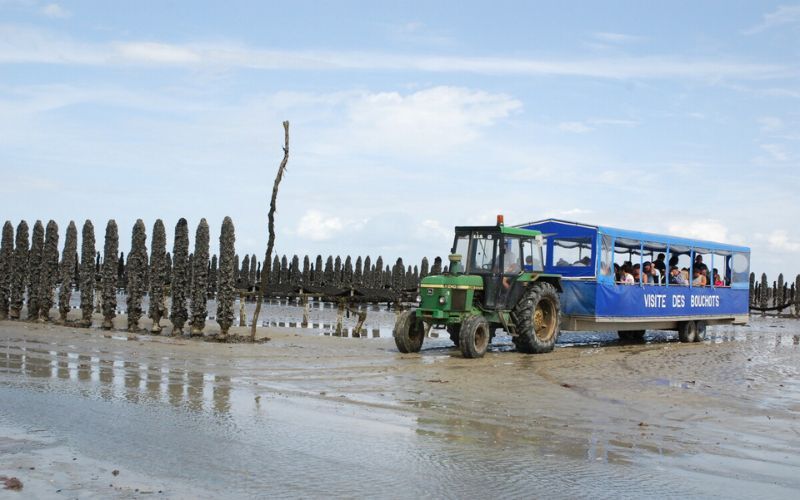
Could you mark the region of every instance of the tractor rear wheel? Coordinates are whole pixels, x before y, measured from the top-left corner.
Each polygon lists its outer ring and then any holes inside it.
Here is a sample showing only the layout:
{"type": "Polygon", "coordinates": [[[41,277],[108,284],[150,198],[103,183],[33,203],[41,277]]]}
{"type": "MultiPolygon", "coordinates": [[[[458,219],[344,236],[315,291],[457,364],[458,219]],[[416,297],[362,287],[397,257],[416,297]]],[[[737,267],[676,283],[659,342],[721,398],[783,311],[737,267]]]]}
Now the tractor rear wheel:
{"type": "Polygon", "coordinates": [[[488,347],[490,340],[490,335],[489,324],[483,316],[477,315],[470,315],[462,322],[460,330],[459,345],[462,355],[466,358],[478,358],[483,357],[488,347]]]}
{"type": "Polygon", "coordinates": [[[448,325],[446,328],[450,339],[454,344],[457,348],[459,346],[460,336],[460,329],[461,325],[448,325]]]}
{"type": "Polygon", "coordinates": [[[512,311],[512,318],[515,322],[517,335],[511,338],[518,351],[530,354],[552,352],[560,332],[560,299],[557,291],[550,283],[535,283],[523,295],[512,311]]]}
{"type": "Polygon", "coordinates": [[[416,318],[415,309],[401,312],[396,321],[393,334],[396,345],[399,351],[403,353],[412,353],[420,351],[425,335],[425,330],[424,323],[416,318]]]}

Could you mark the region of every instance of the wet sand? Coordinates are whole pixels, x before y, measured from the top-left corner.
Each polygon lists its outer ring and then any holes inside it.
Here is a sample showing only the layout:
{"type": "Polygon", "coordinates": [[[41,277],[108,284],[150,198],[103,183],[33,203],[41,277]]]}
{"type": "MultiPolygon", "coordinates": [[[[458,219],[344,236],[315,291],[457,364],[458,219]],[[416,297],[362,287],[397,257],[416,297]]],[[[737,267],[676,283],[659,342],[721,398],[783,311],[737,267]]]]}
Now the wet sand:
{"type": "Polygon", "coordinates": [[[712,327],[705,343],[680,344],[672,332],[648,332],[645,345],[620,345],[612,334],[563,335],[554,353],[530,356],[514,352],[509,338],[499,336],[484,359],[463,360],[446,337],[427,339],[421,354],[398,354],[391,338],[336,338],[305,329],[275,328],[259,330],[273,340],[261,345],[226,344],[144,335],[129,339],[127,333],[0,321],[0,475],[19,477],[25,486],[22,492],[1,492],[2,497],[76,498],[335,497],[373,496],[384,497],[643,497],[796,498],[800,486],[800,321],[753,318],[750,327],[712,327]]]}

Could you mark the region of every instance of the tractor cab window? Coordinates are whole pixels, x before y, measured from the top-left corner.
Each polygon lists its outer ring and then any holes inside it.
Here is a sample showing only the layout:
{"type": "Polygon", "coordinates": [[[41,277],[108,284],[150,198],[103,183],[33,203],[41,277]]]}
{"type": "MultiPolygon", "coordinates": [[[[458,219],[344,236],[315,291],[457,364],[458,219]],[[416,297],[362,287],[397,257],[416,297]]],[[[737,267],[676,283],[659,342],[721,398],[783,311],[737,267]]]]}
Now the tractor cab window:
{"type": "Polygon", "coordinates": [[[504,241],[503,268],[503,274],[519,274],[522,269],[521,245],[520,238],[506,236],[504,241]]]}
{"type": "Polygon", "coordinates": [[[469,239],[469,234],[458,234],[456,237],[453,248],[451,253],[460,255],[462,258],[462,262],[466,259],[468,255],[469,239]]]}
{"type": "Polygon", "coordinates": [[[495,266],[498,250],[499,235],[490,233],[473,233],[472,238],[472,244],[470,250],[470,257],[468,263],[468,273],[489,273],[496,270],[495,266]]]}

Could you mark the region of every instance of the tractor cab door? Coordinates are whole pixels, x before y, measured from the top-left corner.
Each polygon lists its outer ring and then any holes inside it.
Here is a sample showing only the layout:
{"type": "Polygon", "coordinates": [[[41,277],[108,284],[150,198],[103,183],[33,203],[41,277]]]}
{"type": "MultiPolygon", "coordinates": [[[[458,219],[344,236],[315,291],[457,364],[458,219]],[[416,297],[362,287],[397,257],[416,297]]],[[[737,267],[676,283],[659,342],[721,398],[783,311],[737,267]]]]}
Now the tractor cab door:
{"type": "Polygon", "coordinates": [[[470,248],[467,273],[481,276],[483,281],[483,295],[482,306],[487,309],[494,309],[497,298],[497,288],[501,277],[500,252],[501,234],[493,232],[473,232],[470,248]]]}
{"type": "MultiPolygon", "coordinates": [[[[525,262],[525,249],[523,243],[525,240],[519,237],[504,235],[503,242],[501,249],[501,266],[502,271],[498,277],[493,308],[499,310],[509,309],[513,307],[519,299],[525,288],[525,284],[517,281],[517,279],[524,271],[523,262],[525,262]]],[[[530,245],[528,245],[528,254],[529,254],[530,245]]]]}

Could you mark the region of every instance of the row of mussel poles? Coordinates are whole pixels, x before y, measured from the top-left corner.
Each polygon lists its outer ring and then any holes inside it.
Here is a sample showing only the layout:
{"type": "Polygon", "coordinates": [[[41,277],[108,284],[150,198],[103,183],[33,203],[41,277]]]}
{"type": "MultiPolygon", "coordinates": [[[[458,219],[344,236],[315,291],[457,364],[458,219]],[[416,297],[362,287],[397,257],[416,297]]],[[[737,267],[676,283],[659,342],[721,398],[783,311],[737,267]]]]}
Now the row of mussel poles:
{"type": "Polygon", "coordinates": [[[209,226],[203,218],[195,230],[194,251],[190,252],[188,222],[182,218],[176,223],[172,253],[166,250],[166,228],[160,219],[154,223],[148,253],[146,227],[139,219],[132,228],[130,252],[126,255],[119,251],[119,235],[116,221],[108,220],[102,252],[97,247],[94,227],[90,219],[84,222],[79,254],[77,227],[72,220],[68,225],[63,246],[59,253],[59,227],[52,219],[46,226],[37,220],[31,232],[26,221],[21,221],[15,229],[9,220],[5,222],[0,243],[0,319],[22,319],[58,322],[90,327],[94,312],[102,313],[102,328],[111,329],[118,313],[117,294],[124,291],[128,330],[136,333],[144,316],[152,320],[152,333],[162,333],[162,320],[170,320],[172,335],[202,336],[208,318],[207,301],[215,298],[219,332],[206,337],[224,341],[234,321],[236,299],[240,302],[239,325],[244,326],[244,302],[256,298],[264,272],[267,285],[265,296],[289,298],[307,306],[310,299],[339,303],[339,311],[351,311],[354,303],[396,303],[415,300],[420,277],[442,272],[440,257],[430,266],[424,257],[420,266],[406,267],[399,257],[393,266],[385,265],[380,255],[373,263],[370,257],[354,259],[319,255],[312,261],[308,255],[301,262],[299,256],[276,258],[265,266],[253,255],[238,256],[235,252],[235,234],[233,222],[226,216],[220,229],[219,254],[210,255],[209,226]],[[80,318],[69,318],[71,294],[80,290],[80,318]],[[144,296],[149,298],[147,311],[143,310],[144,296]]]}
{"type": "Polygon", "coordinates": [[[750,273],[750,307],[751,311],[759,312],[763,315],[771,314],[776,315],[788,315],[800,317],[800,275],[796,276],[795,281],[791,283],[785,281],[783,273],[779,274],[778,279],[772,282],[771,287],[766,274],[762,274],[760,280],[756,281],[755,273],[750,273]]]}

